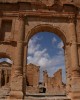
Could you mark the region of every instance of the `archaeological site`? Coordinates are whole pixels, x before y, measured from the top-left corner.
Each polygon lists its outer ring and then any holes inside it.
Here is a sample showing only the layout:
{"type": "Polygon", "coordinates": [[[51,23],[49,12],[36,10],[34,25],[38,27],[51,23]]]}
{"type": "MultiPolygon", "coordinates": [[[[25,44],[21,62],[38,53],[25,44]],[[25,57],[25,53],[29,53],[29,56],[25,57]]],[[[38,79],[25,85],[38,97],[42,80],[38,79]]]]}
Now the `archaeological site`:
{"type": "Polygon", "coordinates": [[[0,0],[0,59],[2,58],[6,58],[10,59],[13,63],[9,63],[5,61],[1,62],[0,63],[0,99],[3,100],[54,100],[80,100],[80,0],[0,0]],[[43,82],[39,82],[40,72],[40,66],[35,65],[31,63],[29,64],[27,63],[28,47],[29,40],[35,35],[39,32],[45,32],[43,31],[55,33],[63,42],[64,44],[63,50],[64,49],[65,66],[66,72],[66,85],[62,80],[62,69],[57,70],[51,78],[46,70],[43,71],[43,82]]]}

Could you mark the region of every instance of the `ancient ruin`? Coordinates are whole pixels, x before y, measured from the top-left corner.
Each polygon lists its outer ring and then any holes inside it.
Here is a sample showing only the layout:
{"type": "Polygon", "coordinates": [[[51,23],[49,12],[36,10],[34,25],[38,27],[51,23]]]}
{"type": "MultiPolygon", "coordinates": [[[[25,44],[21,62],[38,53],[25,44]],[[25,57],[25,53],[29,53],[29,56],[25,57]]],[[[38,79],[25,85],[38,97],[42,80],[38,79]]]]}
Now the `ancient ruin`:
{"type": "Polygon", "coordinates": [[[39,76],[40,78],[39,74],[40,76],[39,66],[33,65],[34,64],[29,64],[25,66],[27,67],[26,71],[27,69],[26,74],[26,82],[27,80],[26,84],[27,82],[26,92],[29,93],[38,93],[39,91],[38,86],[39,88],[39,76]]]}
{"type": "Polygon", "coordinates": [[[43,71],[43,80],[41,83],[39,79],[40,79],[40,67],[30,63],[31,64],[26,65],[26,73],[27,71],[26,76],[26,82],[27,80],[26,84],[27,82],[26,87],[26,93],[29,94],[29,93],[32,94],[44,93],[48,94],[57,95],[65,95],[66,93],[65,89],[66,91],[66,86],[62,81],[62,69],[60,69],[56,72],[53,74],[53,77],[49,77],[47,71],[43,71]]]}
{"type": "Polygon", "coordinates": [[[52,32],[59,36],[62,40],[64,43],[65,60],[66,64],[66,74],[67,78],[66,91],[66,98],[68,98],[72,100],[80,100],[80,27],[80,0],[0,0],[0,58],[8,58],[12,60],[13,62],[11,70],[10,85],[10,91],[8,97],[10,99],[22,99],[26,97],[26,89],[25,91],[26,83],[26,61],[27,61],[26,57],[28,49],[28,43],[31,37],[39,32],[48,31],[48,32],[52,32]]]}
{"type": "Polygon", "coordinates": [[[52,75],[54,76],[53,77],[49,77],[47,71],[44,71],[43,73],[44,79],[43,77],[43,82],[46,89],[46,93],[52,94],[55,95],[65,95],[66,93],[65,88],[66,90],[66,86],[62,81],[62,70],[60,69],[52,75]]]}

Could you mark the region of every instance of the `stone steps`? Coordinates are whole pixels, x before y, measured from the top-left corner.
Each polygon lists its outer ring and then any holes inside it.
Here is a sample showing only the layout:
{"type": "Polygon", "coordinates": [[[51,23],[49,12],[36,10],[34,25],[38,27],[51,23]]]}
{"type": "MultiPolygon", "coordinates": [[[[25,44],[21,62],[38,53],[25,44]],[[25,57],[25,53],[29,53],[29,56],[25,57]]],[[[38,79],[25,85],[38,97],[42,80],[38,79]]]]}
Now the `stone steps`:
{"type": "Polygon", "coordinates": [[[44,98],[40,97],[42,98],[38,97],[40,98],[36,97],[38,98],[34,97],[25,97],[25,99],[23,100],[72,100],[66,97],[65,98],[63,97],[42,97],[44,98]]]}
{"type": "Polygon", "coordinates": [[[64,95],[65,96],[57,96],[51,95],[47,95],[41,94],[43,95],[39,94],[35,94],[31,95],[27,94],[24,99],[25,100],[72,100],[68,98],[64,95]]]}

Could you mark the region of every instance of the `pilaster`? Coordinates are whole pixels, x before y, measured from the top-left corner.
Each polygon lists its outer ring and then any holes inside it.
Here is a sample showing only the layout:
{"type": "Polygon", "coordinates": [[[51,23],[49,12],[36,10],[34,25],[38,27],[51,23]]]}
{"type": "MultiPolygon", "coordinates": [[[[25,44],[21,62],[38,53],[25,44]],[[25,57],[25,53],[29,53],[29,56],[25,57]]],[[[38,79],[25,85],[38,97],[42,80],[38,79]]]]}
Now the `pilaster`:
{"type": "Polygon", "coordinates": [[[11,76],[11,86],[10,99],[23,99],[23,45],[24,41],[23,43],[24,39],[24,31],[25,29],[24,16],[20,15],[18,19],[17,20],[18,24],[16,25],[19,25],[18,28],[19,26],[18,33],[15,34],[18,34],[18,40],[16,40],[17,42],[16,52],[15,50],[14,52],[16,56],[15,58],[14,56],[14,62],[12,67],[11,76]]]}
{"type": "Polygon", "coordinates": [[[71,83],[71,96],[72,100],[80,100],[80,70],[78,58],[78,53],[77,46],[76,33],[75,25],[72,21],[69,25],[70,28],[69,31],[70,32],[72,33],[71,48],[71,70],[72,68],[71,73],[72,80],[71,83]]]}
{"type": "Polygon", "coordinates": [[[64,47],[66,48],[64,48],[65,58],[66,70],[66,93],[68,97],[71,95],[71,60],[70,47],[70,43],[66,43],[64,47]]]}

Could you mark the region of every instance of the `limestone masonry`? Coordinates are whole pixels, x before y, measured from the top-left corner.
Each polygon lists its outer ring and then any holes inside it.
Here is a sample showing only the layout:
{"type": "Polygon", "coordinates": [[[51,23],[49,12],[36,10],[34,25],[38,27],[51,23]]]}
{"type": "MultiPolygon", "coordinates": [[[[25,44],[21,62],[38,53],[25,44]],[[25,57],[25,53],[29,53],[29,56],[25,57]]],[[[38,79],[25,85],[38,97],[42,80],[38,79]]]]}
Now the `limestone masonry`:
{"type": "MultiPolygon", "coordinates": [[[[47,72],[45,70],[43,74],[44,76],[44,84],[42,83],[39,84],[39,92],[42,92],[42,91],[46,92],[51,89],[51,93],[54,93],[54,87],[53,83],[56,83],[56,88],[55,90],[62,94],[66,93],[65,98],[68,98],[65,100],[80,100],[80,0],[0,0],[0,58],[9,58],[13,63],[9,65],[4,62],[4,64],[0,63],[0,87],[2,87],[2,89],[0,89],[0,98],[4,98],[12,100],[13,99],[23,99],[30,100],[26,94],[26,91],[30,92],[29,91],[29,87],[33,92],[33,88],[37,87],[35,90],[35,94],[38,90],[38,86],[39,70],[34,68],[40,68],[33,65],[31,63],[29,70],[32,71],[32,68],[35,72],[35,74],[28,71],[27,69],[28,67],[26,61],[27,63],[27,58],[26,56],[28,52],[28,43],[32,36],[33,36],[39,32],[52,32],[56,34],[56,35],[60,37],[64,44],[64,48],[63,46],[65,59],[66,77],[66,87],[65,89],[65,84],[63,84],[61,77],[61,70],[55,73],[54,77],[49,77],[47,72]],[[3,87],[6,83],[9,87],[3,87]],[[33,76],[37,77],[36,78],[36,81],[35,81],[33,76]],[[2,90],[3,92],[4,95],[2,95],[2,90]],[[6,69],[5,71],[5,67],[6,65],[6,69]],[[11,69],[11,73],[9,73],[10,71],[11,69]],[[34,67],[30,67],[32,66],[34,66],[34,67]],[[57,90],[60,89],[60,91],[57,90]],[[60,76],[59,78],[57,77],[60,76]],[[42,86],[44,85],[45,87],[42,86]]],[[[48,95],[53,99],[51,100],[55,100],[55,97],[51,97],[53,95],[48,95]]],[[[62,99],[58,94],[58,98],[64,100],[62,96],[62,99]]],[[[47,100],[48,96],[44,95],[46,99],[47,100]]],[[[38,96],[40,96],[40,93],[39,94],[38,96]]]]}

